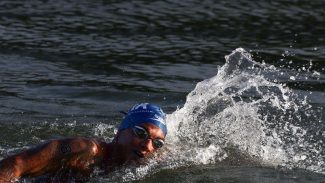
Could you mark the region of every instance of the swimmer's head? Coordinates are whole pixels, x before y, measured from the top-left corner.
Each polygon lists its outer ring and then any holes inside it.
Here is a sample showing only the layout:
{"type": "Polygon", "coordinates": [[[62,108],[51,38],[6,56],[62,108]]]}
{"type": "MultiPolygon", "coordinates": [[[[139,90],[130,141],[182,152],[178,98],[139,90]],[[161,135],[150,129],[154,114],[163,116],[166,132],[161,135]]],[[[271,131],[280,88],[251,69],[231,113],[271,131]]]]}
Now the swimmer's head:
{"type": "Polygon", "coordinates": [[[151,104],[146,103],[142,103],[134,106],[129,110],[124,119],[120,125],[118,129],[119,131],[130,128],[143,123],[150,123],[158,127],[163,131],[164,135],[168,134],[167,133],[167,128],[165,118],[166,120],[166,115],[159,106],[151,104]]]}

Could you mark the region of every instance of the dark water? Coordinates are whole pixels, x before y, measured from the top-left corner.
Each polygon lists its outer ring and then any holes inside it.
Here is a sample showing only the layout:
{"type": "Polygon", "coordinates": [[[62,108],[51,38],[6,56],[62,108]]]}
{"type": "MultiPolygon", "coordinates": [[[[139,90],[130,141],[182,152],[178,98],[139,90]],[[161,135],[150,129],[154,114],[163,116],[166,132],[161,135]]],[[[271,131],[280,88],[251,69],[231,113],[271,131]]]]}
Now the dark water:
{"type": "Polygon", "coordinates": [[[157,180],[164,182],[214,182],[231,183],[238,182],[242,183],[263,182],[271,183],[284,182],[288,183],[297,182],[311,183],[316,182],[320,182],[324,181],[324,177],[316,174],[296,171],[281,171],[273,169],[268,168],[254,167],[235,167],[237,166],[229,167],[223,167],[213,166],[209,166],[199,167],[185,167],[177,169],[172,172],[164,170],[148,178],[144,181],[134,181],[139,183],[144,182],[157,182],[157,180]],[[166,176],[167,173],[170,176],[166,176]]]}
{"type": "MultiPolygon", "coordinates": [[[[196,102],[186,101],[186,97],[195,87],[199,81],[216,76],[221,66],[225,64],[224,57],[240,46],[250,52],[256,62],[269,64],[275,66],[272,71],[258,74],[272,81],[277,89],[283,85],[288,88],[290,95],[297,94],[297,102],[293,100],[299,114],[289,112],[295,108],[285,108],[287,112],[279,113],[280,107],[274,109],[261,103],[259,114],[253,119],[264,119],[265,134],[276,132],[284,144],[293,148],[286,150],[292,160],[297,156],[307,161],[288,161],[270,166],[263,160],[252,159],[259,162],[257,167],[253,164],[239,163],[239,169],[227,166],[219,168],[217,160],[207,164],[193,158],[185,164],[181,159],[169,160],[169,166],[154,167],[152,171],[132,177],[124,173],[125,180],[157,181],[164,177],[176,177],[163,179],[167,182],[254,182],[325,182],[324,144],[325,134],[324,114],[325,100],[325,12],[323,0],[308,1],[304,0],[257,2],[247,0],[233,1],[170,1],[116,1],[82,0],[78,1],[60,0],[53,1],[39,0],[23,1],[1,0],[0,8],[0,158],[48,139],[66,136],[96,136],[109,140],[113,135],[114,126],[123,118],[117,111],[127,109],[137,102],[151,102],[161,105],[167,113],[173,114],[177,107],[181,107],[185,104],[192,106],[196,102]],[[286,128],[297,129],[299,133],[282,130],[286,128]],[[277,169],[278,165],[290,173],[286,174],[277,169]],[[293,146],[295,141],[303,147],[293,146]],[[192,167],[187,170],[188,163],[192,167]]],[[[250,99],[258,100],[261,96],[253,92],[248,92],[250,99]]],[[[209,114],[212,103],[202,115],[206,120],[209,114]]],[[[201,135],[199,139],[208,141],[214,138],[201,135]]],[[[99,176],[95,181],[112,181],[99,176]]],[[[237,87],[233,85],[219,82],[220,86],[237,87]]],[[[255,85],[260,86],[260,81],[251,78],[255,85]]],[[[181,141],[190,137],[181,138],[179,134],[170,134],[180,137],[181,141]]],[[[193,129],[189,133],[194,136],[197,132],[193,129]]],[[[247,145],[239,145],[240,152],[247,145]]],[[[179,143],[170,142],[170,147],[179,143]]],[[[235,113],[235,109],[224,107],[235,113]]],[[[243,73],[238,75],[242,78],[246,78],[243,73]]],[[[213,113],[216,117],[220,113],[213,113]]]]}

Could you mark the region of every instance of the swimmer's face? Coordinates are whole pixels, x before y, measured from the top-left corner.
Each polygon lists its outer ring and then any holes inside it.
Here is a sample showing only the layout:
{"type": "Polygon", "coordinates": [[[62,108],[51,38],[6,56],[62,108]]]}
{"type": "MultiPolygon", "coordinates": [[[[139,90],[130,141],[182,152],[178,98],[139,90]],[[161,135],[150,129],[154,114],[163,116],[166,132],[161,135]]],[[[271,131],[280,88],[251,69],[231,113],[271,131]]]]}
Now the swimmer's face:
{"type": "Polygon", "coordinates": [[[123,130],[118,134],[117,142],[118,144],[123,146],[124,151],[123,153],[126,160],[135,160],[141,158],[147,157],[152,154],[164,145],[165,136],[162,130],[158,127],[150,123],[143,123],[139,125],[129,129],[123,130]]]}

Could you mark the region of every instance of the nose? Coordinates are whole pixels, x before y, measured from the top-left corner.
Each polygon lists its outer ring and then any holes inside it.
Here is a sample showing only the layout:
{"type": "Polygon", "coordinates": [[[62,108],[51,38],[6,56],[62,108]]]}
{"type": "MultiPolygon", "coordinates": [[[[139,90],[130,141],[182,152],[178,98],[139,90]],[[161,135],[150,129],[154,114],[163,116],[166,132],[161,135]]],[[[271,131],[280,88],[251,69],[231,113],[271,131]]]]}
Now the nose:
{"type": "Polygon", "coordinates": [[[144,150],[148,153],[152,153],[154,150],[153,144],[151,139],[145,139],[144,141],[143,139],[142,145],[141,143],[143,150],[144,150]]]}

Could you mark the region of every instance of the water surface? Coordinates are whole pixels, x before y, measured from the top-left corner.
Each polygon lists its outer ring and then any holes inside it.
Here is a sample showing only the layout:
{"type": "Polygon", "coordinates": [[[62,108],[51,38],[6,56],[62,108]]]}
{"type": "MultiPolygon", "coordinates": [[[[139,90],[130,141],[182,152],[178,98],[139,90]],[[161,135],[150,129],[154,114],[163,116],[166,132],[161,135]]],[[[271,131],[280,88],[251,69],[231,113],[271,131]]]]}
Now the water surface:
{"type": "Polygon", "coordinates": [[[168,182],[320,182],[324,181],[324,144],[325,70],[324,23],[325,13],[322,0],[307,1],[303,0],[288,1],[256,2],[247,0],[233,1],[190,0],[181,2],[169,0],[157,1],[102,1],[98,0],[73,2],[68,0],[47,1],[39,0],[26,1],[16,0],[2,0],[0,4],[0,158],[49,139],[71,136],[99,137],[109,140],[113,137],[114,127],[123,119],[118,111],[126,110],[136,103],[149,102],[160,104],[169,115],[171,132],[169,142],[164,150],[174,157],[163,162],[152,162],[152,166],[130,169],[107,176],[95,176],[94,182],[123,181],[137,180],[145,182],[164,180],[168,182]],[[227,65],[224,57],[241,47],[250,53],[254,62],[267,64],[256,72],[245,66],[238,67],[235,73],[219,70],[241,62],[239,57],[227,65]],[[242,155],[249,157],[247,162],[229,163],[241,159],[242,155]],[[210,92],[201,97],[197,95],[201,90],[210,92]],[[229,125],[222,129],[217,127],[229,125]],[[180,144],[181,150],[175,147],[180,144]]]}

